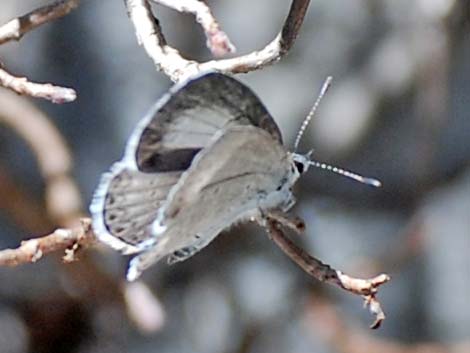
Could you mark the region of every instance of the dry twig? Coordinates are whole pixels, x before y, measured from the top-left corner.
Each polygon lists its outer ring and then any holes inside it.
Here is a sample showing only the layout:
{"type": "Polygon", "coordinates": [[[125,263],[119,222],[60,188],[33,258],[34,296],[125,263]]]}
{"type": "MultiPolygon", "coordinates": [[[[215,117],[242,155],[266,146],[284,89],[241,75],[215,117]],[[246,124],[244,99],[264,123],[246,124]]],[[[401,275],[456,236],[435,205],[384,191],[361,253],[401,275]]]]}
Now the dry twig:
{"type": "Polygon", "coordinates": [[[390,277],[386,274],[382,274],[370,279],[364,279],[354,278],[330,267],[330,266],[311,256],[288,239],[280,228],[281,224],[277,221],[272,219],[267,221],[267,228],[269,236],[279,247],[284,252],[306,272],[321,281],[336,285],[352,293],[363,296],[365,304],[376,319],[370,327],[373,329],[380,327],[381,322],[385,319],[385,315],[376,297],[379,286],[389,281],[390,277]]]}
{"type": "Polygon", "coordinates": [[[16,266],[20,264],[33,263],[37,261],[47,254],[55,251],[67,249],[64,258],[65,261],[73,261],[76,250],[80,247],[87,246],[95,242],[95,236],[91,229],[91,220],[87,218],[81,220],[80,226],[69,229],[58,229],[48,235],[41,237],[23,241],[19,247],[14,249],[5,249],[0,252],[0,266],[16,266]]]}
{"type": "MultiPolygon", "coordinates": [[[[201,63],[183,58],[176,49],[168,45],[165,40],[158,21],[153,15],[148,0],[125,0],[129,16],[134,25],[139,44],[142,45],[155,64],[158,70],[162,70],[166,74],[174,81],[179,81],[198,72],[209,70],[214,70],[227,73],[244,73],[259,69],[280,59],[292,46],[298,34],[309,4],[311,0],[293,0],[289,13],[279,34],[264,49],[233,58],[221,60],[213,60],[201,63]]],[[[161,3],[166,3],[169,1],[157,1],[161,3]]],[[[189,4],[196,1],[188,1],[189,4]]]]}
{"type": "Polygon", "coordinates": [[[66,103],[74,101],[76,98],[76,93],[74,89],[57,86],[47,83],[36,83],[29,81],[24,77],[17,77],[12,75],[0,67],[0,86],[10,89],[20,95],[26,95],[37,98],[43,98],[58,104],[66,103]]]}
{"type": "Polygon", "coordinates": [[[62,0],[46,6],[36,9],[31,12],[17,18],[11,20],[0,27],[0,45],[9,41],[14,40],[18,41],[22,38],[24,34],[46,23],[67,15],[69,13],[78,6],[79,0],[62,0]]]}
{"type": "MultiPolygon", "coordinates": [[[[14,19],[1,26],[0,27],[0,45],[12,40],[20,40],[24,34],[47,22],[54,20],[66,15],[78,6],[79,0],[65,0],[58,1],[50,5],[39,8],[29,13],[14,19]]],[[[47,83],[35,83],[30,81],[24,77],[18,77],[11,74],[0,66],[0,86],[10,89],[19,94],[39,98],[43,98],[59,104],[71,102],[76,99],[76,93],[73,89],[57,86],[47,83]]]]}

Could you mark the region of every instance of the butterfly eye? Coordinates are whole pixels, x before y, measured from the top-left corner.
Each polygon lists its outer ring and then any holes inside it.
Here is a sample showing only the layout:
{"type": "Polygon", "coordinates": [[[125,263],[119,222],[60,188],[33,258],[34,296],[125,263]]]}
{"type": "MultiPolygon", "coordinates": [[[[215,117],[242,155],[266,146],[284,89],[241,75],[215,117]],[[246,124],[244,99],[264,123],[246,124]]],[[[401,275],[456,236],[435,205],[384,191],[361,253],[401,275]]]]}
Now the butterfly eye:
{"type": "Polygon", "coordinates": [[[301,174],[304,172],[304,164],[300,162],[296,161],[294,161],[295,166],[297,169],[300,175],[301,174]]]}

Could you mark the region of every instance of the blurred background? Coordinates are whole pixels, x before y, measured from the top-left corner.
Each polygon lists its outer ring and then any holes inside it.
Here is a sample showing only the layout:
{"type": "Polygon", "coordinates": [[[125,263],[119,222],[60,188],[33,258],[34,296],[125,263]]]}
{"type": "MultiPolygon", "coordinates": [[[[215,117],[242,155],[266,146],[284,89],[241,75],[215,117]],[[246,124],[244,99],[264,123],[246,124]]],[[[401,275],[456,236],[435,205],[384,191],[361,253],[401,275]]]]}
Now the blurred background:
{"type": "MultiPolygon", "coordinates": [[[[64,265],[58,254],[29,265],[0,269],[0,353],[43,352],[114,353],[118,352],[293,353],[316,352],[470,352],[470,35],[470,6],[467,1],[445,0],[390,1],[380,0],[313,0],[293,51],[275,65],[238,77],[257,93],[280,126],[286,145],[291,146],[302,121],[312,105],[325,78],[332,74],[334,82],[302,140],[301,152],[314,148],[314,158],[382,180],[383,188],[375,189],[320,170],[311,170],[295,191],[299,201],[293,211],[308,223],[305,235],[291,237],[310,253],[348,274],[368,277],[387,271],[393,280],[382,288],[379,297],[388,317],[379,331],[368,330],[371,318],[358,297],[312,279],[286,257],[259,228],[249,225],[236,227],[218,237],[211,245],[187,261],[169,267],[163,262],[144,273],[142,281],[129,286],[124,280],[128,259],[103,246],[80,252],[80,261],[64,265]]],[[[79,96],[75,102],[58,106],[43,100],[19,97],[0,87],[0,248],[16,247],[21,240],[46,233],[71,221],[58,218],[62,205],[48,205],[46,184],[33,151],[10,121],[21,121],[29,108],[30,115],[45,113],[69,146],[74,166],[72,174],[79,188],[84,216],[100,175],[120,156],[133,127],[172,82],[158,71],[137,42],[122,1],[83,0],[78,9],[61,19],[28,33],[22,40],[0,46],[0,60],[11,73],[41,82],[50,82],[75,88],[79,96]]],[[[262,47],[278,33],[291,3],[286,0],[206,1],[241,55],[262,47]]],[[[210,60],[203,32],[191,16],[154,6],[168,41],[186,56],[200,60],[210,60]]],[[[0,24],[49,2],[40,0],[1,0],[0,24]]],[[[46,146],[49,139],[30,123],[31,130],[46,146]]]]}

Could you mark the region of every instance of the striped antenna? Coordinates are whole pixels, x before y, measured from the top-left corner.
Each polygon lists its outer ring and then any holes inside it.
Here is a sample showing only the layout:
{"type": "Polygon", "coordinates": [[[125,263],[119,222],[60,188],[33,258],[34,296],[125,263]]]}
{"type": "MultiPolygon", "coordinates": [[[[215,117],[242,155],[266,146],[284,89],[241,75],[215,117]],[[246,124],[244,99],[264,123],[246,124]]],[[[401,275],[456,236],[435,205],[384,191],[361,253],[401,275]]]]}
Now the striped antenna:
{"type": "Polygon", "coordinates": [[[364,177],[355,173],[336,167],[323,163],[315,161],[311,161],[310,160],[309,165],[325,170],[331,171],[332,172],[349,178],[359,182],[365,184],[376,187],[381,187],[381,184],[382,185],[380,181],[376,179],[364,177]]]}
{"type": "Polygon", "coordinates": [[[328,76],[324,83],[323,84],[320,93],[313,106],[306,118],[304,120],[297,134],[296,139],[294,145],[294,152],[296,152],[301,139],[309,123],[313,117],[318,107],[321,100],[326,93],[331,84],[332,80],[332,76],[328,76]]]}

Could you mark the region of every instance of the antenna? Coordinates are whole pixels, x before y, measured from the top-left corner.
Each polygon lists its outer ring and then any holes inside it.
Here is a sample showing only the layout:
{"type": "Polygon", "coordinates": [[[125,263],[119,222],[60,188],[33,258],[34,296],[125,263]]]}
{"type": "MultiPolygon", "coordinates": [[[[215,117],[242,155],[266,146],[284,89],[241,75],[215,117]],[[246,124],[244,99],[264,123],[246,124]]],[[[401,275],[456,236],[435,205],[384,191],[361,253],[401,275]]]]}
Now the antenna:
{"type": "Polygon", "coordinates": [[[309,165],[325,170],[332,171],[332,172],[349,178],[359,182],[365,184],[376,187],[380,187],[382,185],[380,181],[376,179],[364,177],[355,173],[336,167],[323,163],[315,161],[309,161],[309,165]]]}
{"type": "Polygon", "coordinates": [[[296,152],[301,139],[309,123],[313,117],[318,107],[321,100],[326,93],[331,84],[332,80],[332,76],[328,76],[324,82],[322,86],[321,90],[312,108],[307,116],[304,120],[297,134],[296,139],[294,145],[294,152],[296,152]]]}

